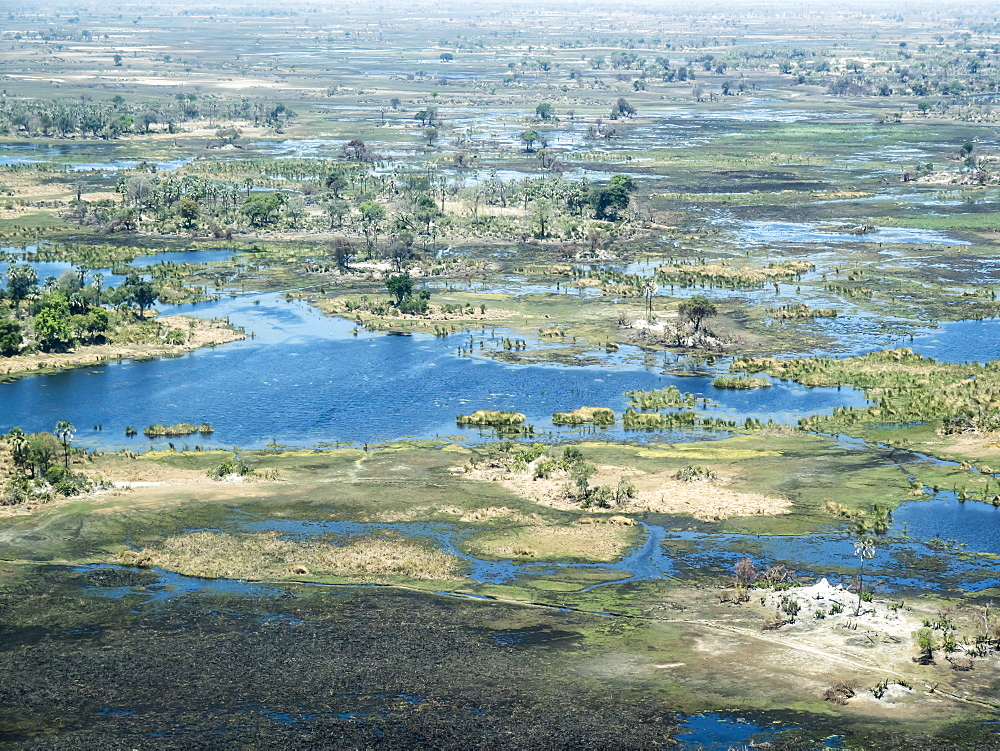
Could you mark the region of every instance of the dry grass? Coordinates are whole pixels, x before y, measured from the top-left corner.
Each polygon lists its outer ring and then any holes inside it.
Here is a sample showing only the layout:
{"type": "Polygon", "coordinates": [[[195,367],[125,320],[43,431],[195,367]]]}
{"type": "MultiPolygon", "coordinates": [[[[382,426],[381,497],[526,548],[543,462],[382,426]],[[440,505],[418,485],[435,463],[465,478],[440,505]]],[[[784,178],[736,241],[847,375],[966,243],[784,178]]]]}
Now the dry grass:
{"type": "Polygon", "coordinates": [[[568,526],[528,526],[496,533],[489,533],[472,539],[465,545],[467,552],[479,557],[493,559],[508,559],[527,558],[547,560],[565,558],[578,558],[601,562],[613,562],[619,560],[635,542],[636,535],[630,524],[613,523],[610,519],[605,523],[591,523],[568,526]]]}
{"type": "MultiPolygon", "coordinates": [[[[636,494],[623,505],[605,509],[591,508],[593,513],[633,513],[647,511],[672,514],[687,514],[703,521],[715,521],[732,516],[775,515],[789,512],[792,504],[786,499],[753,492],[738,491],[726,486],[732,481],[722,477],[710,483],[687,483],[675,479],[676,470],[650,474],[633,468],[602,465],[590,482],[591,487],[602,485],[616,487],[622,477],[635,486],[636,494]]],[[[527,472],[513,472],[508,469],[495,467],[478,467],[468,469],[464,475],[474,479],[498,483],[521,496],[541,505],[562,510],[578,510],[581,504],[569,491],[569,475],[561,469],[546,479],[533,479],[533,468],[529,466],[527,472]]]]}
{"type": "Polygon", "coordinates": [[[159,546],[139,551],[127,551],[118,556],[122,564],[154,567],[193,576],[253,580],[280,580],[295,576],[344,576],[366,581],[376,581],[399,577],[421,580],[460,579],[459,562],[455,557],[406,541],[355,537],[342,546],[321,542],[280,539],[273,533],[238,535],[201,531],[166,538],[159,546]]]}

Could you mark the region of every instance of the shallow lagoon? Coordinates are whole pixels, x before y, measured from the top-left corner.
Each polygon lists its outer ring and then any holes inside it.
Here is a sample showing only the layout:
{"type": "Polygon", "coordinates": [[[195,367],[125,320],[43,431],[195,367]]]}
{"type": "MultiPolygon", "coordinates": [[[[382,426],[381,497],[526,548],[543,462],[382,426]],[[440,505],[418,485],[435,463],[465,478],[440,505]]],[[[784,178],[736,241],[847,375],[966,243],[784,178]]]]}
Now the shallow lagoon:
{"type": "MultiPolygon", "coordinates": [[[[617,368],[549,365],[513,366],[480,356],[456,356],[458,345],[468,343],[468,335],[440,338],[423,334],[396,336],[357,330],[351,321],[325,316],[303,302],[286,302],[277,294],[232,298],[162,311],[210,317],[227,316],[255,337],[215,349],[203,349],[175,359],[118,363],[27,378],[3,385],[4,400],[0,406],[0,429],[43,430],[66,418],[78,426],[78,443],[144,447],[144,439],[124,439],[125,426],[141,429],[154,422],[210,422],[216,429],[214,436],[179,440],[177,444],[258,447],[273,442],[303,446],[332,441],[377,442],[408,436],[480,435],[476,430],[456,428],[455,416],[478,409],[506,409],[524,412],[530,423],[544,429],[551,426],[551,413],[585,406],[608,406],[620,412],[627,407],[625,391],[673,386],[719,403],[704,414],[742,422],[746,417],[794,424],[804,414],[828,413],[836,406],[864,405],[865,401],[855,390],[811,389],[782,382],[765,391],[737,392],[714,389],[710,377],[690,378],[662,375],[652,363],[630,364],[624,360],[617,368]]],[[[498,329],[472,335],[495,349],[508,333],[498,329]]],[[[677,431],[651,434],[658,440],[691,440],[703,434],[677,431]]],[[[621,438],[621,430],[600,431],[600,437],[621,438]]]]}

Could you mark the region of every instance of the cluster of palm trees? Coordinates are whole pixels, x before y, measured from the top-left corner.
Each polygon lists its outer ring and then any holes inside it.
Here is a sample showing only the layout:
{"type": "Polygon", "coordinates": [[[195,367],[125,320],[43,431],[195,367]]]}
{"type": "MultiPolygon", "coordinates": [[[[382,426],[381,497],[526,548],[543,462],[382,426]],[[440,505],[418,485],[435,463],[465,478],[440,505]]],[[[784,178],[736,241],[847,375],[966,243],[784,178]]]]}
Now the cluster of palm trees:
{"type": "Polygon", "coordinates": [[[6,434],[5,439],[16,472],[21,473],[29,472],[32,478],[44,475],[56,460],[56,454],[61,443],[64,467],[68,470],[71,445],[76,429],[70,421],[60,420],[56,425],[52,433],[26,433],[19,427],[14,428],[6,434]]]}

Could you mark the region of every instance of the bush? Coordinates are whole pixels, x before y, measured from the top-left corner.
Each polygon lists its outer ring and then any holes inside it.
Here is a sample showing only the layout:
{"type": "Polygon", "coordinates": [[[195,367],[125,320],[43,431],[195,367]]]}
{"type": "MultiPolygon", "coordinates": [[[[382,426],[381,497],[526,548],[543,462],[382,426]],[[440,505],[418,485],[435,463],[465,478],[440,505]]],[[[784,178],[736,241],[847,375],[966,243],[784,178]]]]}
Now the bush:
{"type": "Polygon", "coordinates": [[[398,310],[404,314],[417,315],[423,315],[427,313],[428,307],[428,297],[422,293],[417,296],[406,296],[398,305],[398,310]]]}
{"type": "Polygon", "coordinates": [[[214,479],[221,479],[228,476],[235,475],[241,477],[253,476],[257,473],[240,457],[235,457],[224,462],[217,467],[208,471],[208,476],[214,479]]]}
{"type": "Polygon", "coordinates": [[[689,465],[684,468],[676,472],[675,479],[685,482],[708,481],[714,480],[718,477],[715,471],[705,467],[689,465]]]}
{"type": "Polygon", "coordinates": [[[838,705],[846,705],[848,700],[856,695],[854,688],[850,684],[843,681],[839,681],[826,691],[824,695],[824,699],[838,705]]]}
{"type": "Polygon", "coordinates": [[[185,333],[179,329],[170,329],[165,333],[164,338],[165,343],[172,345],[183,345],[186,341],[185,333]]]}
{"type": "Polygon", "coordinates": [[[17,476],[9,479],[3,488],[3,492],[0,496],[0,505],[4,505],[8,506],[19,505],[29,500],[32,495],[32,489],[31,484],[27,477],[21,476],[17,476]]]}
{"type": "Polygon", "coordinates": [[[551,459],[545,459],[535,464],[534,477],[537,479],[546,479],[550,477],[553,472],[557,469],[557,465],[555,461],[551,459]]]}
{"type": "Polygon", "coordinates": [[[54,492],[67,497],[76,496],[91,489],[92,483],[84,474],[75,473],[70,470],[60,466],[52,466],[45,472],[45,478],[51,485],[54,492]]]}

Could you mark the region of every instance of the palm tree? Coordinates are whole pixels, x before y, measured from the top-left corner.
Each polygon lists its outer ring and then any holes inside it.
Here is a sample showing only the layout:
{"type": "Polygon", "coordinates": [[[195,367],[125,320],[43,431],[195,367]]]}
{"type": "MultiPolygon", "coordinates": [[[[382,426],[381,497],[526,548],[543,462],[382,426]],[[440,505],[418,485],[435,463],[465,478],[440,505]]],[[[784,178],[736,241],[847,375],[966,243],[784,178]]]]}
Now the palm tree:
{"type": "Polygon", "coordinates": [[[859,572],[858,601],[855,616],[859,615],[862,601],[864,564],[865,560],[874,558],[876,551],[876,538],[872,535],[881,537],[888,532],[892,517],[889,508],[875,503],[864,516],[857,519],[852,526],[852,530],[856,538],[854,543],[855,555],[859,557],[860,565],[859,572]]]}
{"type": "Polygon", "coordinates": [[[861,607],[863,588],[863,581],[864,563],[866,559],[874,558],[875,554],[875,546],[873,538],[860,538],[854,542],[855,554],[860,560],[858,595],[858,600],[855,614],[855,617],[859,616],[861,607]]]}
{"type": "Polygon", "coordinates": [[[653,301],[658,289],[656,282],[652,280],[648,280],[644,286],[643,293],[646,299],[646,307],[647,321],[652,323],[653,301]]]}
{"type": "Polygon", "coordinates": [[[104,275],[99,272],[92,274],[92,284],[96,291],[96,296],[95,298],[97,305],[101,305],[101,295],[104,279],[104,275]]]}
{"type": "Polygon", "coordinates": [[[72,423],[64,420],[58,422],[55,427],[54,433],[57,438],[62,442],[64,450],[64,465],[68,470],[69,445],[75,433],[75,428],[72,423]]]}
{"type": "Polygon", "coordinates": [[[22,468],[24,463],[25,456],[24,456],[27,443],[27,438],[21,428],[15,426],[6,436],[6,441],[16,468],[22,468]]]}
{"type": "Polygon", "coordinates": [[[18,315],[20,302],[28,297],[29,293],[34,289],[38,282],[38,275],[34,268],[27,264],[10,266],[7,271],[7,281],[8,295],[14,303],[15,315],[18,315]]]}

